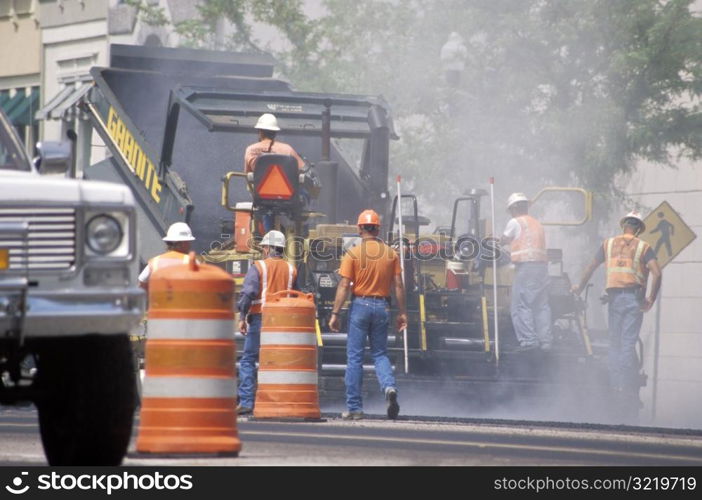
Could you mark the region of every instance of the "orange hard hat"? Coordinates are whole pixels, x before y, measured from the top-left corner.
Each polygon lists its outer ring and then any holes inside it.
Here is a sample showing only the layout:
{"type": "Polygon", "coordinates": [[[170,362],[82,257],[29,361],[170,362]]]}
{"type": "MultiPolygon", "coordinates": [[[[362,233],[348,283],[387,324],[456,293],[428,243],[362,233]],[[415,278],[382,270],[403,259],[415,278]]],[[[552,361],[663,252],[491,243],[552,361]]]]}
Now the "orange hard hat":
{"type": "Polygon", "coordinates": [[[371,209],[365,210],[359,215],[357,225],[373,225],[380,226],[380,217],[375,211],[371,209]]]}

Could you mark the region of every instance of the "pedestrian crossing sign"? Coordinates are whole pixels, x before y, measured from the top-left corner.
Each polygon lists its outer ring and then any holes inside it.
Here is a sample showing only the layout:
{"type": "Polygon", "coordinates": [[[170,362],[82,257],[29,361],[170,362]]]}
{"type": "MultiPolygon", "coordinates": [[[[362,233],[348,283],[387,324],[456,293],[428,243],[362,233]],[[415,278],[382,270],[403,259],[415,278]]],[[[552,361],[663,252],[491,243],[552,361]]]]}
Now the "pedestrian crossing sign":
{"type": "Polygon", "coordinates": [[[648,243],[655,252],[659,266],[662,268],[676,256],[696,238],[696,235],[671,206],[668,202],[664,201],[648,215],[644,221],[646,226],[646,231],[640,234],[639,237],[648,243]]]}

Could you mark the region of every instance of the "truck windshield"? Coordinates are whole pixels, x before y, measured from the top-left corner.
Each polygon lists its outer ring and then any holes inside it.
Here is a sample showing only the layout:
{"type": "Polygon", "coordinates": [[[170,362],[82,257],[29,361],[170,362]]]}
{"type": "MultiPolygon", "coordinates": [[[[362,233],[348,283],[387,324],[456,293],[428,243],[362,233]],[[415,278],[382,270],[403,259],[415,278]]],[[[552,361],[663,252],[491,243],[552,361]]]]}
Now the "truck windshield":
{"type": "Polygon", "coordinates": [[[30,164],[11,126],[0,110],[0,170],[30,170],[30,164]]]}

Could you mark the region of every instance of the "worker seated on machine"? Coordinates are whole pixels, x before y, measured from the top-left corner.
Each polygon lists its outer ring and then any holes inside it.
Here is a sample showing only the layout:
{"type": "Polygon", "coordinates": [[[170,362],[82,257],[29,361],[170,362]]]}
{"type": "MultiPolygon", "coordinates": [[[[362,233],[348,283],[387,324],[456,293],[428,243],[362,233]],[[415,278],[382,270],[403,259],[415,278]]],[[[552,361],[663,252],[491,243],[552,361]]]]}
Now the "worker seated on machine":
{"type": "Polygon", "coordinates": [[[281,131],[276,118],[273,114],[266,113],[260,116],[254,128],[258,131],[258,135],[259,141],[248,146],[245,152],[244,165],[246,173],[253,172],[255,168],[256,161],[258,157],[265,153],[270,153],[293,156],[297,163],[298,168],[302,171],[305,167],[305,163],[292,146],[284,142],[276,141],[277,132],[281,131]]]}
{"type": "Polygon", "coordinates": [[[317,195],[318,182],[311,166],[307,165],[304,161],[290,145],[275,140],[279,128],[275,115],[267,113],[260,116],[254,128],[258,130],[259,141],[247,147],[245,154],[245,170],[253,184],[252,189],[255,209],[262,217],[263,227],[261,233],[266,233],[273,229],[275,215],[283,214],[296,218],[310,206],[311,194],[317,195]]]}

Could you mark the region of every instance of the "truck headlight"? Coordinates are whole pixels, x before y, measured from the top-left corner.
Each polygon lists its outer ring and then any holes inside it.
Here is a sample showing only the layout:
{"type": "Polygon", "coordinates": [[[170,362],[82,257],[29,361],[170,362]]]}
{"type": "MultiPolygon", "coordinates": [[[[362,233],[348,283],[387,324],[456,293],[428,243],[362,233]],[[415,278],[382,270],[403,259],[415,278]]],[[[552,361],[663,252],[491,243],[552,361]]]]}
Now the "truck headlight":
{"type": "Polygon", "coordinates": [[[99,255],[106,255],[111,253],[119,247],[123,237],[123,231],[121,226],[115,218],[109,215],[101,214],[91,218],[86,225],[86,241],[89,248],[99,255]]]}

